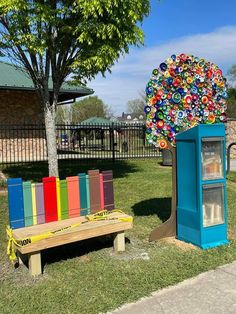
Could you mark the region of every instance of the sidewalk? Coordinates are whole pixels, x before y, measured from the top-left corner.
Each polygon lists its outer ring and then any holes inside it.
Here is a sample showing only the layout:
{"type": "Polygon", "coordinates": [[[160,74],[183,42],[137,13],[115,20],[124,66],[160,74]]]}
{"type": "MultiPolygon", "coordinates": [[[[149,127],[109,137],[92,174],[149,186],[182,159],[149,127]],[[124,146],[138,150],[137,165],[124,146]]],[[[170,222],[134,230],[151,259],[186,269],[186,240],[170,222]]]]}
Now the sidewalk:
{"type": "Polygon", "coordinates": [[[215,270],[203,273],[194,278],[186,280],[179,284],[153,293],[150,297],[143,298],[135,303],[127,304],[116,310],[107,314],[115,314],[193,314],[223,314],[236,313],[236,260],[234,263],[219,267],[215,270]]]}

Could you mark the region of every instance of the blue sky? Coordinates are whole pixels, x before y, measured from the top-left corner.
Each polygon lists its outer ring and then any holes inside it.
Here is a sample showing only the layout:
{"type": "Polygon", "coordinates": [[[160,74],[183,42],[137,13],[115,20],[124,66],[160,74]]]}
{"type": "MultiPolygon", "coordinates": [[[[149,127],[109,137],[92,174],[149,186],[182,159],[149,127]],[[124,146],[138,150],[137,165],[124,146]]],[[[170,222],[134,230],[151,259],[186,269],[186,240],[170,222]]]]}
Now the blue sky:
{"type": "Polygon", "coordinates": [[[105,79],[98,75],[95,80],[89,82],[88,86],[94,89],[96,95],[100,98],[107,104],[111,106],[116,116],[126,110],[126,105],[128,101],[139,97],[140,91],[144,90],[153,69],[173,53],[187,53],[204,58],[217,64],[223,71],[225,75],[232,64],[236,64],[236,0],[173,0],[151,0],[151,14],[145,20],[142,26],[145,36],[145,45],[140,48],[135,48],[131,47],[130,53],[120,60],[112,69],[112,74],[107,74],[105,79]]]}

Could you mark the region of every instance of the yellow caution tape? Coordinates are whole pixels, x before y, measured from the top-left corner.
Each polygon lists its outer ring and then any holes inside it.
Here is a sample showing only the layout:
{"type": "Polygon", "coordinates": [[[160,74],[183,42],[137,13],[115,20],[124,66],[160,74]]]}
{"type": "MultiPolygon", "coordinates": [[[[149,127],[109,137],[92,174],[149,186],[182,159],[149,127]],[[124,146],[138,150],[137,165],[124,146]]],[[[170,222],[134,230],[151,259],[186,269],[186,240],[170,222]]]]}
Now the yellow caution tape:
{"type": "Polygon", "coordinates": [[[120,213],[125,214],[120,210],[113,210],[111,211],[103,210],[94,214],[85,216],[85,218],[88,220],[81,222],[65,227],[52,231],[47,232],[42,234],[32,236],[25,238],[19,239],[15,239],[13,236],[13,231],[8,225],[6,228],[7,238],[8,236],[7,254],[9,258],[12,262],[16,261],[17,259],[15,252],[14,246],[22,247],[32,243],[34,243],[52,236],[58,233],[63,232],[69,229],[77,227],[85,223],[92,222],[90,221],[111,220],[119,220],[123,222],[130,222],[134,221],[132,216],[124,217],[111,217],[109,216],[113,213],[120,213]]]}
{"type": "Polygon", "coordinates": [[[8,225],[6,229],[6,230],[8,238],[7,253],[8,256],[11,261],[13,262],[18,259],[17,258],[15,252],[14,245],[20,247],[26,246],[26,245],[37,242],[43,239],[45,239],[58,233],[73,228],[80,226],[82,223],[81,221],[80,223],[74,224],[67,227],[62,228],[54,231],[50,231],[39,235],[36,235],[25,238],[19,239],[15,239],[13,236],[13,231],[8,225]]]}
{"type": "Polygon", "coordinates": [[[11,228],[8,225],[6,229],[6,230],[8,238],[7,253],[8,256],[11,261],[13,262],[17,259],[14,248],[14,244],[17,245],[15,240],[13,236],[13,232],[11,228]]]}
{"type": "Polygon", "coordinates": [[[113,213],[119,213],[123,214],[125,213],[121,210],[116,209],[111,211],[103,210],[91,215],[87,215],[86,217],[89,221],[112,220],[119,220],[125,222],[131,222],[133,221],[133,217],[132,216],[124,217],[108,217],[113,213]]]}

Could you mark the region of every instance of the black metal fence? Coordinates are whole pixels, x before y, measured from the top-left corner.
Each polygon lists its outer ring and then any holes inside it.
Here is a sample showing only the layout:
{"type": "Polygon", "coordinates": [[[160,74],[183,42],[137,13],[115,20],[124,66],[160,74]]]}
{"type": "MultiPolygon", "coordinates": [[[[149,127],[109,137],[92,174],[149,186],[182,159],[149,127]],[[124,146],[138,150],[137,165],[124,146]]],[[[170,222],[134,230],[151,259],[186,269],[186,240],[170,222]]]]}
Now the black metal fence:
{"type": "MultiPolygon", "coordinates": [[[[100,124],[80,124],[72,125],[56,125],[57,135],[57,153],[58,159],[106,159],[117,160],[135,158],[147,158],[160,156],[160,152],[146,141],[145,136],[145,125],[141,124],[124,124],[120,123],[100,124]]],[[[0,125],[0,164],[14,164],[24,162],[42,161],[47,160],[47,153],[45,129],[44,125],[0,125]]]]}

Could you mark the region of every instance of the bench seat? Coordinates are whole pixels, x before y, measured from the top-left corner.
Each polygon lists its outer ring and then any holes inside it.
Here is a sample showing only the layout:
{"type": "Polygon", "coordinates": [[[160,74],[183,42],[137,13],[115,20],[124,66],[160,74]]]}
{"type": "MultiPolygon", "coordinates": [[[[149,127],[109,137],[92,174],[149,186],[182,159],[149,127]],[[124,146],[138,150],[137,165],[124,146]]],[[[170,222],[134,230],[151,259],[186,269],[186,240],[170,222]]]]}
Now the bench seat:
{"type": "Polygon", "coordinates": [[[83,223],[79,226],[64,230],[46,238],[38,241],[34,243],[30,243],[24,246],[15,246],[15,249],[20,260],[24,260],[27,253],[29,260],[29,270],[31,275],[38,275],[42,273],[41,258],[41,251],[45,249],[79,241],[109,234],[114,234],[114,251],[125,251],[125,240],[124,231],[132,228],[132,221],[121,221],[120,218],[131,218],[130,216],[125,214],[114,212],[109,215],[109,220],[88,221],[85,217],[78,217],[60,221],[26,227],[13,230],[13,236],[15,240],[18,240],[65,228],[74,224],[83,223]]]}

